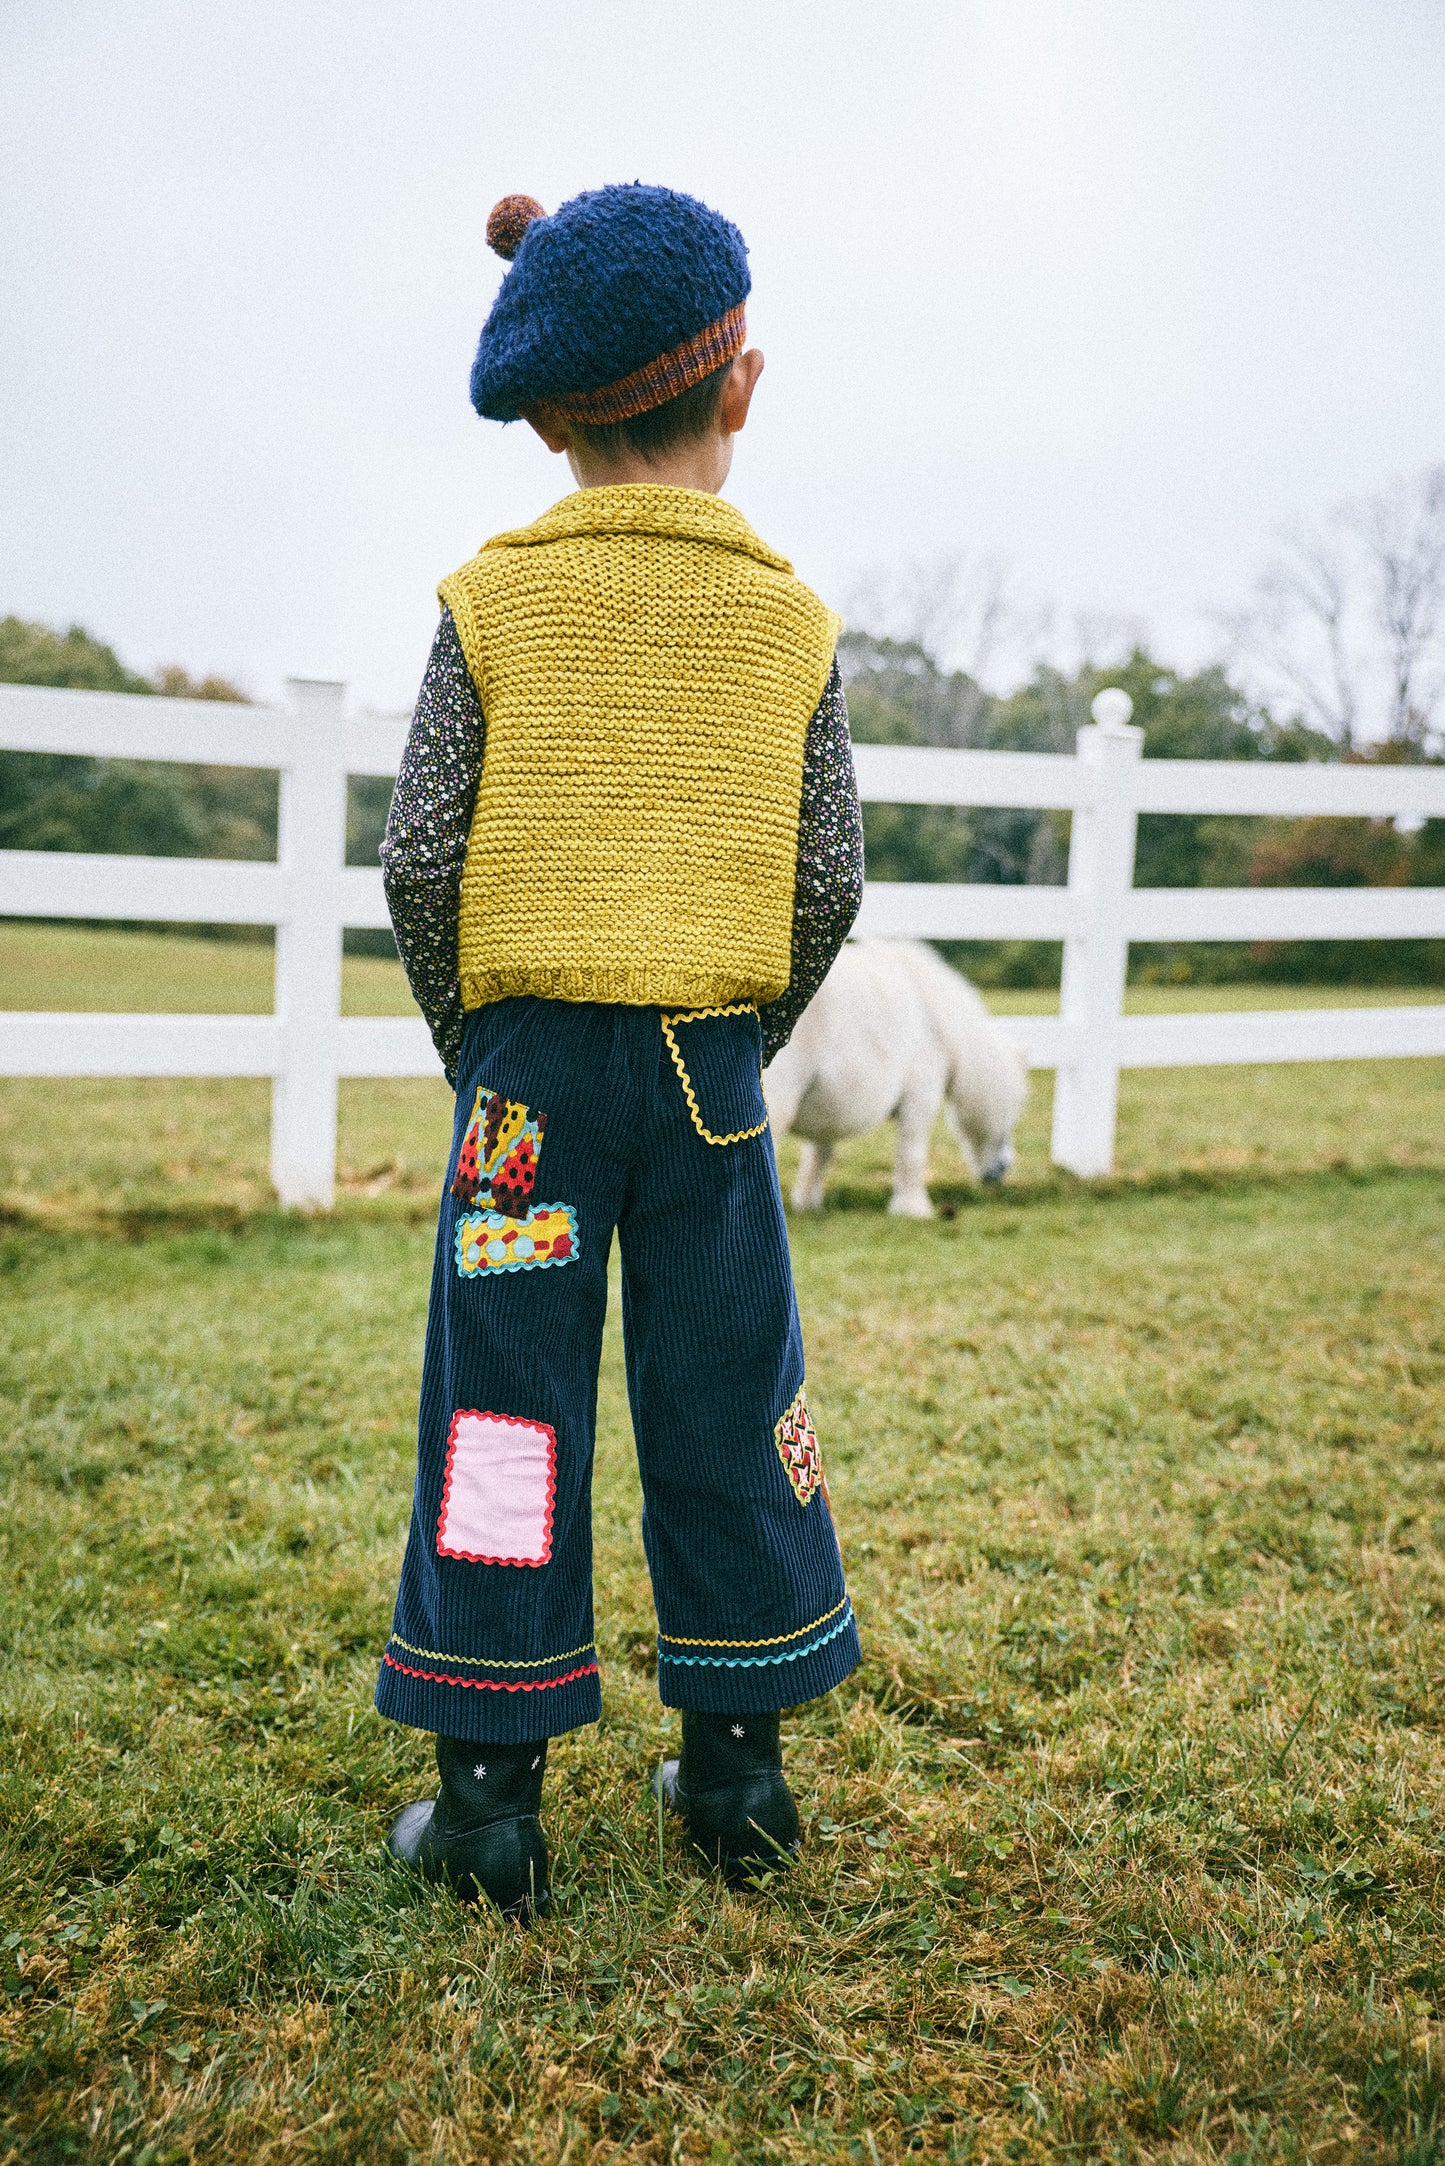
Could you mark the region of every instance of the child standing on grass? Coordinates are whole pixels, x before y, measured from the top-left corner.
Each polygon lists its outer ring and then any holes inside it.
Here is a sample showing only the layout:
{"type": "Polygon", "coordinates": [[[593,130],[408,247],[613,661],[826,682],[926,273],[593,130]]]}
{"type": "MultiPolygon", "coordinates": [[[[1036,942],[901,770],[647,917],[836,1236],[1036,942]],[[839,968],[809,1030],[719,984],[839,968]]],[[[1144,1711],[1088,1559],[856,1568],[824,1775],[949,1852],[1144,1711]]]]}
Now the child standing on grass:
{"type": "Polygon", "coordinates": [[[862,893],[861,824],[835,646],[839,622],[719,495],[763,362],[745,347],[746,249],[735,227],[691,197],[639,183],[584,193],[550,216],[525,196],[495,206],[487,239],[512,264],[482,333],[470,386],[481,416],[529,422],[580,484],[530,527],[497,536],[440,587],[442,613],[394,796],[382,858],[398,948],[458,1099],[431,1285],[411,1531],[375,1701],[382,1715],[436,1733],[441,1795],[401,1814],[390,1847],[425,1874],[522,1916],[546,1902],[547,1852],[538,1817],[548,1741],[601,1713],[592,1606],[590,1489],[609,1245],[620,1240],[628,1389],[644,1493],[643,1533],[657,1611],[660,1698],[683,1712],[683,1751],[656,1778],[696,1845],[732,1879],[788,1859],[800,1833],[779,1750],[779,1710],[828,1692],[860,1656],[804,1384],[803,1352],[760,1067],[784,1042],[848,933],[862,893]]]}

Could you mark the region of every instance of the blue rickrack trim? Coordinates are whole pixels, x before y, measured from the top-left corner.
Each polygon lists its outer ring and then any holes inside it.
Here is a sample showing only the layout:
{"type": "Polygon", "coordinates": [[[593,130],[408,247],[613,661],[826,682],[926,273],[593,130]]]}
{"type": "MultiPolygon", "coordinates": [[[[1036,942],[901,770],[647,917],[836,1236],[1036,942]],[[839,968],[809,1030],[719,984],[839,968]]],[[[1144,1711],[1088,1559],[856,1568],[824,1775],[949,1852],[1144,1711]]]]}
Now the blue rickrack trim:
{"type": "Polygon", "coordinates": [[[840,1622],[830,1630],[802,1647],[774,1655],[749,1657],[681,1656],[670,1654],[659,1644],[659,1661],[690,1666],[733,1667],[756,1667],[796,1661],[817,1651],[842,1634],[854,1621],[850,1604],[847,1612],[840,1622]]]}

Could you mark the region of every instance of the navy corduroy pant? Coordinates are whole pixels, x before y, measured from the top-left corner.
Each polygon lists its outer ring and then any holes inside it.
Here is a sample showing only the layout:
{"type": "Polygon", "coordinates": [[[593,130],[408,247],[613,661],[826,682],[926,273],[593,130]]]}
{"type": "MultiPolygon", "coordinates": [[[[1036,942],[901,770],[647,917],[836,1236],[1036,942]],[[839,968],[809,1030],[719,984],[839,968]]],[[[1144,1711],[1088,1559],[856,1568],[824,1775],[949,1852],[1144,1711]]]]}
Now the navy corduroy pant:
{"type": "Polygon", "coordinates": [[[592,1603],[591,1485],[598,1376],[612,1234],[620,1241],[628,1386],[644,1495],[643,1532],[659,1623],[659,1693],[668,1706],[718,1713],[768,1711],[812,1699],[841,1681],[860,1655],[804,1386],[803,1353],[776,1167],[760,1085],[760,1026],[752,1008],[686,1012],[521,998],[493,1002],[469,1016],[459,1064],[456,1122],[440,1216],[424,1358],[415,1500],[392,1632],[375,1694],[381,1714],[427,1730],[493,1743],[560,1735],[601,1713],[592,1603]]]}

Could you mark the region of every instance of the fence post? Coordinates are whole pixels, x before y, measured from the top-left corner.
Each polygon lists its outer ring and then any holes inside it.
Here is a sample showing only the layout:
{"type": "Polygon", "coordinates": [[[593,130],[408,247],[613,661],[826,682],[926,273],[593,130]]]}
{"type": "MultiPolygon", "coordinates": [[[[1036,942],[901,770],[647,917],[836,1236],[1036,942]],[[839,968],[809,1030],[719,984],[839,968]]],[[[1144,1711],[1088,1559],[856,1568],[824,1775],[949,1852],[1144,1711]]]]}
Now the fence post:
{"type": "Polygon", "coordinates": [[[346,775],[342,728],[345,685],[329,681],[288,679],[295,726],[294,751],[279,780],[278,863],[283,876],[285,919],[276,928],[274,1001],[279,1045],[272,1099],[271,1174],[282,1205],[329,1208],[334,1200],[341,979],[341,933],[338,879],[345,857],[346,775]]]}
{"type": "Polygon", "coordinates": [[[1126,900],[1133,883],[1137,821],[1131,776],[1142,750],[1144,732],[1128,722],[1132,707],[1127,694],[1114,687],[1099,694],[1093,704],[1094,724],[1077,732],[1077,756],[1095,770],[1097,787],[1092,805],[1076,808],[1072,816],[1068,876],[1071,927],[1064,943],[1060,1019],[1076,1033],[1077,1052],[1056,1073],[1051,1150],[1054,1162],[1084,1177],[1108,1174],[1113,1164],[1119,1072],[1119,1030],[1127,965],[1126,900]]]}

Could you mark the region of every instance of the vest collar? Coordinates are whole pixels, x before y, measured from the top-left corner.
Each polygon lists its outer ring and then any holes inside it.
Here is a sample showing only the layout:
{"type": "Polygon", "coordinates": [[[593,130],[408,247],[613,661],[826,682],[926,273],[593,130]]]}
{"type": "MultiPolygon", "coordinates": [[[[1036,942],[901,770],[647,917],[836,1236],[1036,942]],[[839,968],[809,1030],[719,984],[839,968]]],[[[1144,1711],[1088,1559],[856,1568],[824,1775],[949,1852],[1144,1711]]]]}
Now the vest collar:
{"type": "Polygon", "coordinates": [[[791,562],[768,547],[735,508],[712,493],[646,483],[579,489],[558,502],[530,526],[496,535],[484,545],[487,549],[531,546],[583,537],[640,534],[693,541],[741,553],[780,573],[792,574],[791,562]]]}

